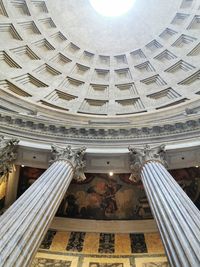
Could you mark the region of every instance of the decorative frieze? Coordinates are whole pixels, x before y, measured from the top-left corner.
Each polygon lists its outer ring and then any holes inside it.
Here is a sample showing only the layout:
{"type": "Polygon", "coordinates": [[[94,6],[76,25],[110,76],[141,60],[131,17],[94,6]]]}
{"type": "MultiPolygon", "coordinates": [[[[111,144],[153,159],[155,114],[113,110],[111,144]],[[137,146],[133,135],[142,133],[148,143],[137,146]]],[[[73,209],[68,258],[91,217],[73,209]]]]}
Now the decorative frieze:
{"type": "Polygon", "coordinates": [[[106,124],[100,125],[97,127],[90,125],[73,126],[73,127],[51,121],[43,120],[34,116],[25,116],[18,114],[11,114],[7,112],[1,112],[0,115],[1,130],[6,131],[11,134],[12,134],[14,130],[16,136],[22,136],[29,140],[30,136],[30,133],[43,140],[54,142],[56,142],[60,139],[61,141],[68,139],[68,143],[71,143],[76,140],[87,140],[87,144],[89,142],[101,141],[114,142],[121,140],[123,143],[128,142],[133,142],[133,140],[140,140],[144,144],[143,139],[147,144],[147,140],[154,140],[160,143],[173,139],[173,140],[185,137],[193,138],[194,137],[199,136],[200,130],[200,121],[198,117],[198,113],[190,115],[184,114],[185,118],[157,125],[150,125],[138,127],[129,125],[126,126],[126,129],[116,126],[113,128],[106,124]]]}

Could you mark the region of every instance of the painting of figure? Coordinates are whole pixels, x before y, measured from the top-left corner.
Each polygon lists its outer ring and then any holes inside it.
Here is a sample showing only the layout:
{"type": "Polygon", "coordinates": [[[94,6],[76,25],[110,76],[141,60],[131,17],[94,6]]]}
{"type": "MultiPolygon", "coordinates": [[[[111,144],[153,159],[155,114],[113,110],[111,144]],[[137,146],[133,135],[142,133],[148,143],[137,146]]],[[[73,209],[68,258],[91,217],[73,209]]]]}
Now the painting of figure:
{"type": "Polygon", "coordinates": [[[122,185],[117,183],[118,182],[112,179],[107,180],[109,181],[104,182],[100,182],[95,185],[96,186],[91,186],[87,191],[88,194],[92,194],[94,198],[98,199],[100,202],[100,208],[102,209],[104,217],[111,215],[109,214],[114,214],[117,210],[118,208],[116,200],[116,194],[118,190],[122,187],[122,185]]]}
{"type": "MultiPolygon", "coordinates": [[[[72,218],[92,219],[101,220],[126,220],[151,219],[153,218],[149,204],[141,181],[135,183],[130,181],[128,178],[131,174],[115,174],[111,177],[107,174],[96,174],[86,174],[86,180],[82,183],[72,183],[69,188],[57,214],[57,216],[72,218]]],[[[188,195],[193,200],[197,206],[199,205],[200,187],[200,172],[198,168],[186,168],[188,169],[172,170],[170,171],[173,176],[177,181],[177,182],[188,195]]]]}
{"type": "MultiPolygon", "coordinates": [[[[115,174],[111,177],[107,174],[85,173],[86,180],[79,182],[73,180],[68,189],[58,209],[56,216],[60,217],[85,219],[106,220],[131,220],[152,219],[152,213],[141,181],[135,182],[129,180],[130,174],[115,174]]],[[[170,172],[176,181],[193,201],[200,210],[200,168],[192,168],[187,168],[175,170],[170,170],[170,172]]],[[[29,167],[23,167],[20,171],[18,190],[18,197],[26,191],[41,175],[46,170],[42,169],[29,167]]]]}
{"type": "Polygon", "coordinates": [[[86,174],[88,184],[85,180],[83,184],[72,183],[69,188],[57,213],[57,216],[67,217],[71,218],[94,219],[98,220],[129,219],[134,219],[140,217],[138,208],[140,205],[140,197],[144,198],[145,194],[143,188],[139,185],[132,184],[126,183],[123,179],[119,178],[124,174],[115,174],[112,178],[107,174],[86,174]]]}

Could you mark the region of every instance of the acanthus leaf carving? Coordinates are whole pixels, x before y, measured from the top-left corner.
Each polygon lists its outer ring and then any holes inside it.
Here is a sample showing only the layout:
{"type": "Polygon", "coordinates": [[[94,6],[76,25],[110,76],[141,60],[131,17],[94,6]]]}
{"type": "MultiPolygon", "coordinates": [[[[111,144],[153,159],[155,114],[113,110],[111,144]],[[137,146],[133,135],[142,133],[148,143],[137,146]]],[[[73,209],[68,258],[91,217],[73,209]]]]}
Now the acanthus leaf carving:
{"type": "Polygon", "coordinates": [[[131,174],[129,178],[130,180],[134,182],[138,182],[140,180],[140,176],[141,170],[145,163],[152,161],[156,161],[161,163],[165,166],[167,166],[166,157],[165,145],[162,145],[154,147],[150,147],[149,145],[146,145],[142,148],[138,148],[129,146],[128,148],[130,152],[130,164],[131,174]]]}
{"type": "Polygon", "coordinates": [[[2,176],[8,174],[12,169],[13,163],[16,158],[17,154],[15,152],[15,148],[19,141],[20,140],[14,139],[5,139],[4,136],[0,136],[0,176],[2,176]]]}
{"type": "Polygon", "coordinates": [[[51,163],[57,161],[68,161],[73,166],[74,170],[74,179],[76,179],[78,181],[82,181],[86,179],[84,172],[84,169],[86,165],[85,160],[83,159],[85,154],[86,148],[87,147],[76,148],[78,149],[71,149],[73,148],[69,145],[65,147],[61,147],[56,145],[52,145],[52,159],[51,163]]]}

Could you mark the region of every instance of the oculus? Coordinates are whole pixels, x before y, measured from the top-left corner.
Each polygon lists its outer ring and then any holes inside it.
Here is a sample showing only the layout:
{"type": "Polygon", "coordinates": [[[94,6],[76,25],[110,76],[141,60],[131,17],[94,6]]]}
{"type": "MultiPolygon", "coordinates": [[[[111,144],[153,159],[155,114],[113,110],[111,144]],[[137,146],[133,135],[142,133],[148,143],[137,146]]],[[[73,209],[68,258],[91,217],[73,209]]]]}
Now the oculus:
{"type": "Polygon", "coordinates": [[[120,16],[128,12],[132,7],[135,1],[136,0],[89,0],[94,9],[100,14],[104,16],[111,17],[120,16]]]}

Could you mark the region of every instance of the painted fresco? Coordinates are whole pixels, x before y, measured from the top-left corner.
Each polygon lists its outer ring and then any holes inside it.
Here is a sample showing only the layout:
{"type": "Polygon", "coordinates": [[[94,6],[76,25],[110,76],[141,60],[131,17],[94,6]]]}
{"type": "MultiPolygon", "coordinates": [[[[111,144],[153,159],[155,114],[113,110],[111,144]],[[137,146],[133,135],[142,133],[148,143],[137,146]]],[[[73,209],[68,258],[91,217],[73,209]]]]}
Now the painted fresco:
{"type": "Polygon", "coordinates": [[[86,254],[110,254],[119,255],[144,254],[148,253],[155,254],[164,254],[164,248],[162,244],[161,239],[158,233],[132,233],[128,234],[100,233],[74,232],[63,232],[55,230],[49,229],[46,234],[40,246],[40,250],[47,250],[60,252],[64,252],[86,254]]]}
{"type": "Polygon", "coordinates": [[[7,176],[4,176],[0,178],[0,211],[4,208],[5,196],[6,196],[7,180],[7,176]]]}
{"type": "Polygon", "coordinates": [[[72,183],[69,188],[63,201],[59,209],[58,208],[57,216],[68,217],[72,218],[93,219],[101,219],[106,220],[121,219],[119,220],[128,219],[133,219],[142,218],[141,214],[140,205],[140,201],[143,201],[145,198],[145,194],[143,188],[139,185],[131,185],[124,182],[123,176],[127,176],[127,174],[120,174],[110,177],[106,174],[86,174],[87,179],[83,184],[72,183]]]}
{"type": "Polygon", "coordinates": [[[158,262],[156,263],[152,262],[148,262],[150,263],[145,263],[141,266],[144,267],[170,267],[169,263],[167,262],[158,262]]]}
{"type": "MultiPolygon", "coordinates": [[[[87,179],[82,183],[72,183],[69,188],[57,213],[57,216],[73,218],[104,220],[118,220],[151,219],[152,215],[144,189],[141,182],[135,184],[129,181],[130,174],[116,174],[110,178],[108,174],[86,174],[87,179]]],[[[195,203],[199,208],[200,192],[200,172],[199,168],[190,168],[186,169],[174,170],[170,171],[179,184],[188,195],[195,203]]]]}
{"type": "Polygon", "coordinates": [[[131,244],[131,249],[132,253],[147,253],[147,249],[146,245],[145,238],[144,234],[140,233],[141,234],[130,234],[131,244]]]}
{"type": "Polygon", "coordinates": [[[49,229],[42,243],[46,246],[40,246],[40,248],[33,263],[32,267],[46,266],[50,267],[51,266],[86,267],[153,267],[169,267],[164,251],[160,238],[159,233],[128,233],[124,234],[102,233],[74,232],[63,232],[49,229]]]}
{"type": "Polygon", "coordinates": [[[170,267],[170,266],[166,258],[167,257],[151,257],[147,258],[143,257],[144,258],[139,258],[135,259],[135,264],[136,262],[135,266],[138,267],[170,267]]]}
{"type": "Polygon", "coordinates": [[[71,261],[58,260],[54,259],[39,258],[35,258],[33,261],[31,266],[34,267],[56,267],[54,266],[59,267],[71,267],[72,265],[71,266],[71,261]]]}
{"type": "Polygon", "coordinates": [[[40,177],[45,170],[45,169],[34,168],[30,167],[21,167],[20,170],[19,180],[18,189],[17,197],[21,196],[36,180],[40,177]]]}
{"type": "Polygon", "coordinates": [[[83,249],[84,240],[85,236],[86,233],[84,232],[71,232],[67,247],[66,246],[66,250],[74,252],[81,252],[83,249]]]}
{"type": "Polygon", "coordinates": [[[98,252],[101,253],[114,253],[115,251],[115,236],[114,234],[106,233],[100,233],[99,246],[98,252]]]}
{"type": "MultiPolygon", "coordinates": [[[[87,219],[106,220],[128,220],[147,219],[151,219],[152,217],[151,211],[141,182],[135,183],[132,182],[128,179],[131,174],[115,174],[111,177],[107,174],[90,174],[86,173],[86,180],[78,184],[76,181],[72,181],[57,212],[56,216],[62,217],[87,219]]],[[[183,189],[194,202],[196,206],[200,209],[200,168],[188,168],[186,169],[172,170],[170,171],[172,175],[183,189]]],[[[18,197],[46,170],[42,169],[34,168],[29,167],[21,168],[18,191],[18,197]]]]}
{"type": "Polygon", "coordinates": [[[46,253],[47,251],[44,253],[38,252],[36,255],[36,256],[31,265],[31,267],[79,267],[86,267],[86,266],[78,264],[79,258],[79,257],[72,256],[68,255],[62,255],[60,252],[59,254],[53,253],[46,253]]]}
{"type": "Polygon", "coordinates": [[[101,263],[91,262],[89,265],[89,267],[122,267],[126,266],[122,263],[115,263],[117,262],[109,263],[101,263]]]}
{"type": "Polygon", "coordinates": [[[49,249],[52,243],[54,237],[56,233],[56,230],[48,230],[44,238],[43,239],[42,243],[40,245],[40,249],[49,249]]]}

